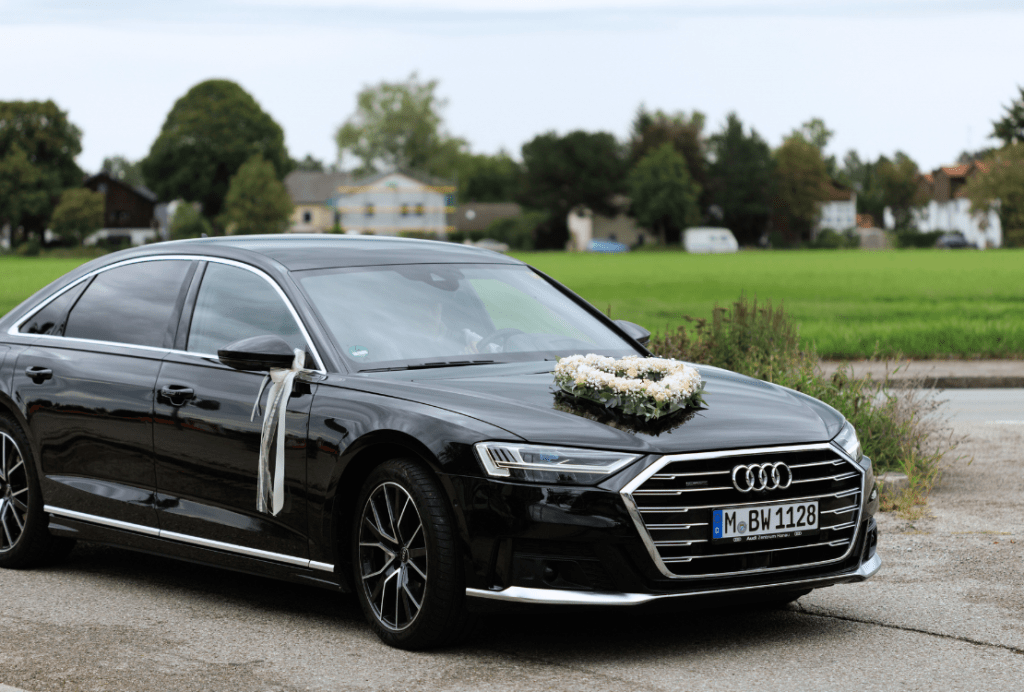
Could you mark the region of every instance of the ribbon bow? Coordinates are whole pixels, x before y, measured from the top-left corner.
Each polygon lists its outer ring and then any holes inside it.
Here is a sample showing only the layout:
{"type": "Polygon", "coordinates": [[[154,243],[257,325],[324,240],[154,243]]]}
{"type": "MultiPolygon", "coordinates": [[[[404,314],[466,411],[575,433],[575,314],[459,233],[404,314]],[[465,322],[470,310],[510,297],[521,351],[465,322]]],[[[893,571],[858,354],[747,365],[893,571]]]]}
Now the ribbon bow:
{"type": "Polygon", "coordinates": [[[294,349],[295,357],[291,368],[272,368],[262,381],[249,421],[254,420],[264,390],[270,382],[266,412],[263,418],[258,471],[257,510],[275,516],[282,510],[284,502],[285,465],[284,445],[286,432],[287,401],[292,392],[294,379],[304,369],[305,353],[302,349],[294,349]],[[277,436],[276,453],[273,476],[270,469],[270,447],[275,435],[273,421],[277,413],[277,436]]]}

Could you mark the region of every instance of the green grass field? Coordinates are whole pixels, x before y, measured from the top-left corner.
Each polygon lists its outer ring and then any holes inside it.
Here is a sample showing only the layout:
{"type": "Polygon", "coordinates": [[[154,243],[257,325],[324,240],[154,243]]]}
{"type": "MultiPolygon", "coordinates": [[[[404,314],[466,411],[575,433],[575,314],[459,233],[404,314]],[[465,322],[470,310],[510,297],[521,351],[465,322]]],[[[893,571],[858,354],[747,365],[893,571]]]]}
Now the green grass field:
{"type": "MultiPolygon", "coordinates": [[[[969,251],[904,250],[888,252],[830,251],[748,252],[722,256],[697,256],[679,252],[643,252],[618,255],[535,253],[515,255],[564,283],[616,319],[629,319],[657,332],[680,325],[682,316],[708,317],[715,303],[726,305],[742,294],[783,304],[788,314],[800,325],[802,339],[814,343],[822,357],[849,358],[884,355],[1024,358],[1024,250],[969,251]]],[[[5,313],[34,291],[85,261],[81,259],[0,257],[0,313],[5,313]]]]}
{"type": "Polygon", "coordinates": [[[614,318],[634,321],[657,333],[681,324],[681,316],[709,317],[714,304],[727,305],[741,294],[780,303],[799,325],[803,341],[814,343],[822,358],[852,358],[901,354],[911,357],[1024,357],[1024,250],[984,251],[903,250],[886,252],[832,251],[742,252],[734,255],[700,256],[677,252],[642,252],[619,255],[547,253],[517,254],[520,258],[561,281],[614,318]]]}

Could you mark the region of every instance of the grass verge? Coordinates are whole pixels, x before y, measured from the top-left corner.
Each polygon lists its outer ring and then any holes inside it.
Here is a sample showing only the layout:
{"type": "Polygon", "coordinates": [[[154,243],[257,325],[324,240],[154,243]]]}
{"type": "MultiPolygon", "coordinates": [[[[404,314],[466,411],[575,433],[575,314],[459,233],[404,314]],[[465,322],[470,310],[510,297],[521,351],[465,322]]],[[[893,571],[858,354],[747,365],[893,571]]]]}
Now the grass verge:
{"type": "Polygon", "coordinates": [[[891,389],[889,374],[883,379],[856,378],[848,364],[827,377],[818,370],[818,357],[813,348],[801,347],[797,328],[782,308],[742,297],[728,308],[715,306],[710,319],[685,317],[686,323],[674,331],[652,338],[648,348],[658,355],[721,367],[803,392],[836,408],[855,426],[865,454],[872,459],[876,473],[897,472],[908,475],[909,486],[906,490],[884,496],[883,511],[897,511],[911,518],[923,509],[925,499],[940,475],[942,464],[952,456],[963,440],[954,436],[942,416],[935,390],[891,389]]]}

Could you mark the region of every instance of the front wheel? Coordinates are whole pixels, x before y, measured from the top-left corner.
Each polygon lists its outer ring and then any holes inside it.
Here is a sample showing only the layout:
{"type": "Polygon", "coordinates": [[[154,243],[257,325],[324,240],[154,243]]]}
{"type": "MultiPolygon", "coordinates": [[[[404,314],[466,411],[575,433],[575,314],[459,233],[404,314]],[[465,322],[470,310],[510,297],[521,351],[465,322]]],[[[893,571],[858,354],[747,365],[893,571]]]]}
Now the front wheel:
{"type": "Polygon", "coordinates": [[[405,649],[422,649],[454,644],[467,634],[472,624],[465,607],[465,586],[454,524],[445,494],[428,468],[414,460],[400,459],[387,462],[374,470],[364,484],[357,503],[358,520],[353,529],[353,559],[356,589],[363,611],[375,632],[386,644],[405,649]]]}

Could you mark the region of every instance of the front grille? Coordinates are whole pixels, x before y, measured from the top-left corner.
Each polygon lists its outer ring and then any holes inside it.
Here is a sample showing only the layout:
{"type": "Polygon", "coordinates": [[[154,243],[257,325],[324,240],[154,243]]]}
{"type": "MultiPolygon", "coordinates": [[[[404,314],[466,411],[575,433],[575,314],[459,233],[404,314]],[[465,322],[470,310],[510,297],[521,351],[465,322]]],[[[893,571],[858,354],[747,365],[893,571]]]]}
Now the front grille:
{"type": "Polygon", "coordinates": [[[728,452],[685,454],[665,457],[647,468],[622,490],[622,496],[659,570],[667,577],[678,578],[725,577],[757,572],[790,569],[837,562],[846,557],[853,548],[862,505],[863,471],[826,443],[793,447],[751,449],[728,452]],[[818,500],[819,533],[761,541],[712,543],[713,510],[738,507],[753,508],[780,503],[818,500]],[[731,472],[736,465],[756,464],[783,461],[793,472],[793,481],[789,488],[741,493],[732,484],[731,472]]]}

